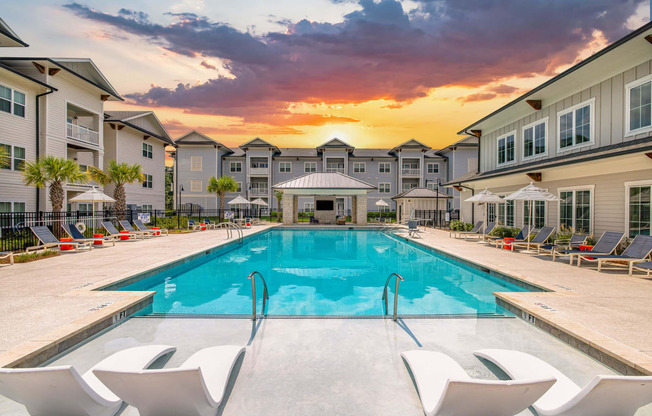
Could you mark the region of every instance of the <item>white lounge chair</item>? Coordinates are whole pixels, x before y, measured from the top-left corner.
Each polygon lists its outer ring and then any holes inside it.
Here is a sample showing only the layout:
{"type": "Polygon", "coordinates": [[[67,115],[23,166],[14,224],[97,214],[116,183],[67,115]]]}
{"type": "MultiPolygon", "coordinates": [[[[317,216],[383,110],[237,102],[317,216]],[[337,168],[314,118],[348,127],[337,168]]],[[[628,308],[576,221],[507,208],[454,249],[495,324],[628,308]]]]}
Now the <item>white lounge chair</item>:
{"type": "Polygon", "coordinates": [[[97,367],[93,370],[95,374],[105,385],[126,402],[138,409],[140,416],[195,416],[214,415],[222,400],[234,365],[240,355],[245,351],[245,347],[233,346],[219,346],[200,350],[185,361],[179,368],[171,369],[135,371],[116,371],[110,368],[97,367]]]}
{"type": "Polygon", "coordinates": [[[505,381],[472,379],[460,365],[450,357],[442,353],[422,350],[411,350],[401,354],[412,372],[425,414],[429,416],[500,416],[515,415],[524,410],[543,395],[554,384],[555,379],[549,376],[536,379],[505,381]]]}
{"type": "Polygon", "coordinates": [[[114,394],[96,378],[92,371],[99,366],[121,370],[130,370],[146,368],[163,355],[176,351],[175,347],[163,345],[152,345],[125,349],[106,358],[82,376],[71,366],[65,366],[34,368],[0,368],[0,394],[24,405],[31,416],[113,416],[122,405],[122,400],[114,394]]]}
{"type": "Polygon", "coordinates": [[[646,376],[595,376],[584,388],[580,387],[558,370],[540,359],[523,352],[499,349],[484,349],[473,353],[495,364],[509,376],[518,379],[525,377],[555,377],[557,381],[552,388],[537,401],[532,406],[540,416],[590,416],[633,416],[640,407],[652,402],[652,377],[646,376]]]}

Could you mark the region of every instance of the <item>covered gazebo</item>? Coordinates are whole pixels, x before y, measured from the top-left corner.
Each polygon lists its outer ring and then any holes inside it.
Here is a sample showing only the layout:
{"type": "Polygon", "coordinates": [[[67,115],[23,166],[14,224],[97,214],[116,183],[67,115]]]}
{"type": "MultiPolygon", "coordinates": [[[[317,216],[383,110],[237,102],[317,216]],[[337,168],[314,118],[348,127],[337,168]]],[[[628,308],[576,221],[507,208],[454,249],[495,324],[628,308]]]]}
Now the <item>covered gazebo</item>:
{"type": "Polygon", "coordinates": [[[401,222],[406,219],[412,219],[412,213],[416,211],[431,211],[437,215],[441,212],[446,212],[446,201],[453,197],[428,188],[423,188],[415,187],[396,195],[392,199],[397,203],[397,221],[401,222]]]}
{"type": "Polygon", "coordinates": [[[350,197],[352,201],[351,217],[353,222],[359,225],[367,225],[367,194],[375,190],[375,186],[338,172],[316,172],[274,185],[273,188],[283,193],[282,205],[284,214],[283,219],[284,225],[291,225],[298,222],[298,197],[314,197],[315,203],[315,218],[321,224],[335,224],[337,216],[336,201],[338,197],[350,197]]]}

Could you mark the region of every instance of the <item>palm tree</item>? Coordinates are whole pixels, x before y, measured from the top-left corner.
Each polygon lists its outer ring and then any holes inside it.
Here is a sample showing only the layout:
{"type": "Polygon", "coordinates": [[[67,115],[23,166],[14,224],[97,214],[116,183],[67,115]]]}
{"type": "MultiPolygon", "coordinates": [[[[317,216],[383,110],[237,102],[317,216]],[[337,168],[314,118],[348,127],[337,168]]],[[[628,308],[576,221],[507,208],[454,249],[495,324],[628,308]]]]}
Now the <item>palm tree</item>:
{"type": "Polygon", "coordinates": [[[283,196],[283,192],[281,191],[274,191],[274,194],[277,200],[277,221],[280,222],[281,222],[281,210],[282,204],[281,206],[283,196]]]}
{"type": "Polygon", "coordinates": [[[232,176],[223,176],[219,178],[211,177],[207,187],[207,191],[211,193],[216,193],[219,198],[220,214],[219,212],[220,221],[223,221],[224,217],[225,201],[225,194],[229,192],[236,192],[239,186],[232,176]]]}
{"type": "Polygon", "coordinates": [[[106,172],[96,167],[89,167],[90,178],[104,186],[113,184],[115,187],[113,194],[115,201],[115,209],[121,219],[123,219],[126,208],[126,197],[124,185],[138,182],[142,183],[144,180],[141,164],[136,164],[130,165],[126,163],[121,163],[111,160],[106,172]]]}
{"type": "Polygon", "coordinates": [[[64,183],[80,183],[88,181],[88,176],[85,172],[81,171],[78,164],[72,160],[54,156],[48,156],[34,162],[26,162],[23,173],[23,180],[25,184],[41,188],[49,185],[49,195],[53,212],[60,212],[62,208],[65,197],[63,187],[64,183]]]}

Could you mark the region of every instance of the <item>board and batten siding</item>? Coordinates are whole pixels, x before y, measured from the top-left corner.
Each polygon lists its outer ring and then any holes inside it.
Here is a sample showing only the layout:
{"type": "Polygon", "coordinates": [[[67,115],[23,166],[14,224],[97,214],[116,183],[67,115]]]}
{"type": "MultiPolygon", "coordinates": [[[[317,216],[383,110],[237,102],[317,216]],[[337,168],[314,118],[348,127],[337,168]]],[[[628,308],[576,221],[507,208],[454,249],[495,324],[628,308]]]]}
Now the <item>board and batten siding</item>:
{"type": "MultiPolygon", "coordinates": [[[[552,104],[532,113],[528,116],[520,119],[491,132],[484,134],[481,139],[481,172],[492,171],[503,166],[497,166],[497,138],[516,130],[515,143],[515,163],[509,166],[517,166],[522,163],[552,158],[570,153],[576,153],[600,147],[616,144],[649,136],[649,132],[625,137],[626,85],[634,81],[650,75],[652,71],[652,59],[644,63],[623,72],[552,104]],[[594,100],[594,107],[592,125],[593,143],[579,148],[573,147],[567,150],[559,150],[558,123],[558,112],[589,100],[594,100]],[[531,123],[548,118],[546,154],[538,157],[533,157],[523,160],[523,127],[531,123]]],[[[516,105],[526,105],[524,102],[516,105]]]]}

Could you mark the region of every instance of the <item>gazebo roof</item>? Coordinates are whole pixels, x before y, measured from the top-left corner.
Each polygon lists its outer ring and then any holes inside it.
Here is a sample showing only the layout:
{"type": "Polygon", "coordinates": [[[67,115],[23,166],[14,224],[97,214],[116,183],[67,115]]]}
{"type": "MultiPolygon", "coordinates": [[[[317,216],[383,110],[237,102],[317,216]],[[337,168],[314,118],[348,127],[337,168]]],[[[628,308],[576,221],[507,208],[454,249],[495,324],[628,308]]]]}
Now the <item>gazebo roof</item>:
{"type": "Polygon", "coordinates": [[[358,190],[372,190],[377,188],[372,185],[342,173],[334,172],[316,172],[304,175],[294,179],[276,184],[273,188],[282,190],[287,189],[335,189],[358,190]]]}
{"type": "Polygon", "coordinates": [[[415,187],[398,194],[390,199],[395,200],[401,198],[452,198],[452,196],[438,192],[429,188],[415,187]]]}

